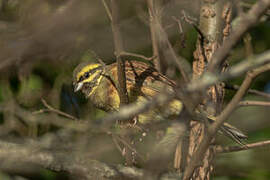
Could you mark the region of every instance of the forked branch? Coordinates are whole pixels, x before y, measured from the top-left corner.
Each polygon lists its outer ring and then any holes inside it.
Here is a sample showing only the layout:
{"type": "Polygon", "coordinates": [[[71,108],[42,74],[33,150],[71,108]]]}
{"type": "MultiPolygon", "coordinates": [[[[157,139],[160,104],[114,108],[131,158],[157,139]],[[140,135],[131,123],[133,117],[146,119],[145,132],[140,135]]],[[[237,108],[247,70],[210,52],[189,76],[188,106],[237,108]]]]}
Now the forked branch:
{"type": "Polygon", "coordinates": [[[225,60],[229,54],[231,50],[237,43],[239,41],[249,28],[257,24],[260,18],[267,10],[270,6],[270,0],[260,0],[246,13],[244,13],[234,21],[237,23],[238,28],[234,30],[228,38],[218,50],[216,51],[209,64],[208,69],[211,72],[215,72],[218,67],[222,64],[223,64],[225,60]]]}
{"type": "MultiPolygon", "coordinates": [[[[201,161],[204,156],[205,153],[209,146],[212,139],[217,132],[220,127],[236,108],[241,100],[248,90],[253,80],[254,79],[260,74],[266,71],[270,71],[270,64],[264,66],[262,66],[248,72],[244,80],[239,89],[230,102],[221,113],[217,118],[215,122],[210,126],[209,125],[208,131],[205,136],[203,141],[200,143],[198,148],[194,154],[192,158],[190,163],[189,163],[184,175],[184,179],[186,180],[190,179],[191,176],[194,170],[201,161]]],[[[254,63],[257,62],[256,58],[254,63]]]]}

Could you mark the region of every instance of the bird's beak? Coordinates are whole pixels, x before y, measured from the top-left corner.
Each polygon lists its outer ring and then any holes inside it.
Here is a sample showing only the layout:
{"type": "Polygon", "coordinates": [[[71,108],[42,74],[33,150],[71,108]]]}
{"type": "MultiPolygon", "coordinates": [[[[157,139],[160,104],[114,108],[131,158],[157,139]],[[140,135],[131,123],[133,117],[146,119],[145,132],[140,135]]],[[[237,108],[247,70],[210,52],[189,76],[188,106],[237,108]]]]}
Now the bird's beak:
{"type": "Polygon", "coordinates": [[[76,83],[74,87],[74,92],[76,92],[80,90],[83,86],[83,82],[78,82],[80,83],[76,83]]]}

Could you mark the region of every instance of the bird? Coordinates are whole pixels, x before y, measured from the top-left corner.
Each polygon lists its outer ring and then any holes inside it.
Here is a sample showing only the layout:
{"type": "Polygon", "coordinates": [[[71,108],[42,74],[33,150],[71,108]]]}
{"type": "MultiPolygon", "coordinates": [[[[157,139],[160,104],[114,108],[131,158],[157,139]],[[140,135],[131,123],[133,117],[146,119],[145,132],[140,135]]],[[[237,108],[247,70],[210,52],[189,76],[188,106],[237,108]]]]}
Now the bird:
{"type": "MultiPolygon", "coordinates": [[[[120,99],[118,89],[117,63],[106,65],[99,63],[85,62],[78,65],[73,72],[73,84],[75,92],[80,91],[98,108],[108,112],[120,111],[120,99]]],[[[126,60],[125,63],[126,85],[129,102],[139,104],[150,100],[154,98],[164,91],[172,93],[175,91],[176,83],[172,80],[162,74],[148,63],[136,60],[126,60]]],[[[144,113],[138,115],[137,118],[138,123],[145,125],[161,121],[165,119],[171,119],[176,117],[184,110],[184,106],[181,100],[177,99],[174,99],[164,106],[160,106],[144,113]]],[[[224,134],[243,146],[242,140],[248,137],[238,129],[231,125],[226,123],[219,129],[224,134]]],[[[214,122],[215,118],[208,118],[210,122],[214,122]]]]}

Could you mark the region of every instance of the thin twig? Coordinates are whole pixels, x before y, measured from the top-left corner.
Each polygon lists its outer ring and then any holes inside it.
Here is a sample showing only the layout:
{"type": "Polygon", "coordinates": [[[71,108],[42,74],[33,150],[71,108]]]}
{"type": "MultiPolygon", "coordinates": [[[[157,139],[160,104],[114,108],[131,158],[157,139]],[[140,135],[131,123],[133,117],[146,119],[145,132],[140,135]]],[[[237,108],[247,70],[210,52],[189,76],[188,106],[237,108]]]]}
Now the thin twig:
{"type": "Polygon", "coordinates": [[[183,14],[182,19],[188,23],[189,24],[193,26],[196,26],[197,28],[197,22],[196,24],[197,20],[193,18],[192,18],[186,14],[186,13],[183,9],[182,12],[182,16],[183,14]]]}
{"type": "MultiPolygon", "coordinates": [[[[186,60],[182,57],[177,56],[168,38],[168,36],[166,32],[159,21],[159,20],[156,13],[154,13],[153,5],[153,1],[152,0],[148,0],[148,5],[150,18],[154,19],[153,20],[153,24],[149,27],[154,29],[150,31],[153,31],[152,35],[158,35],[160,43],[161,42],[165,42],[168,48],[169,52],[172,57],[173,62],[176,64],[185,82],[189,82],[190,78],[191,70],[190,66],[187,60],[186,60]]],[[[152,41],[153,45],[155,45],[157,43],[152,41]]],[[[158,56],[160,54],[153,54],[154,56],[158,56]]],[[[163,50],[165,49],[160,49],[163,50]]]]}
{"type": "Polygon", "coordinates": [[[112,15],[110,9],[107,4],[105,0],[102,0],[103,5],[110,20],[111,22],[112,20],[112,15]]]}
{"type": "Polygon", "coordinates": [[[125,63],[122,59],[120,55],[121,52],[124,52],[122,36],[121,36],[119,24],[118,9],[118,1],[116,0],[111,0],[111,5],[112,15],[111,24],[113,36],[115,51],[116,58],[117,64],[117,74],[119,85],[118,89],[119,93],[120,101],[120,105],[128,104],[129,102],[127,90],[126,85],[125,63]]]}
{"type": "Polygon", "coordinates": [[[181,45],[184,49],[186,47],[185,44],[185,34],[184,34],[182,25],[180,20],[174,16],[172,16],[172,19],[177,22],[178,26],[179,33],[180,35],[181,45]]]}
{"type": "Polygon", "coordinates": [[[154,65],[157,70],[160,71],[161,71],[161,66],[159,50],[159,43],[157,33],[156,27],[157,21],[158,21],[157,16],[154,9],[154,1],[152,0],[147,0],[148,11],[149,15],[149,21],[151,37],[152,45],[152,49],[153,57],[155,57],[154,61],[154,65]]]}
{"type": "MultiPolygon", "coordinates": [[[[248,92],[248,93],[258,95],[266,98],[270,98],[270,94],[268,93],[267,93],[253,89],[249,89],[248,92]]],[[[226,83],[225,88],[231,90],[238,90],[239,88],[239,86],[237,85],[230,85],[226,83]]]]}
{"type": "Polygon", "coordinates": [[[245,146],[234,146],[224,147],[218,146],[215,148],[215,152],[220,153],[228,153],[242,151],[256,148],[268,146],[270,145],[270,140],[266,140],[268,141],[262,141],[254,143],[249,144],[245,144],[245,146]]]}
{"type": "MultiPolygon", "coordinates": [[[[121,107],[128,104],[129,103],[129,99],[126,84],[125,62],[120,55],[124,50],[123,42],[120,30],[119,21],[119,12],[118,8],[119,2],[118,0],[111,0],[111,25],[113,36],[114,45],[117,64],[117,79],[118,81],[117,88],[120,99],[120,105],[121,107]]],[[[127,151],[125,158],[128,165],[132,165],[132,156],[131,151],[127,151]]]]}
{"type": "Polygon", "coordinates": [[[47,103],[44,99],[41,99],[41,100],[43,104],[47,109],[48,110],[44,109],[46,110],[41,110],[34,112],[33,113],[35,114],[44,112],[49,111],[56,113],[67,118],[74,120],[79,120],[79,119],[71,115],[66,113],[54,108],[47,103]]]}
{"type": "Polygon", "coordinates": [[[247,101],[243,101],[239,102],[239,106],[270,106],[270,102],[261,101],[257,101],[245,100],[247,101]]]}
{"type": "Polygon", "coordinates": [[[167,34],[159,22],[157,22],[157,26],[159,30],[160,36],[163,40],[162,41],[166,42],[167,45],[170,53],[172,57],[173,62],[176,64],[183,78],[184,82],[188,83],[189,82],[190,82],[191,69],[189,64],[187,60],[182,57],[177,56],[168,38],[168,36],[167,34]]]}
{"type": "Polygon", "coordinates": [[[243,39],[244,41],[244,45],[247,58],[248,57],[253,55],[253,50],[254,52],[252,44],[252,38],[250,34],[251,33],[247,33],[244,37],[243,39]]]}
{"type": "Polygon", "coordinates": [[[206,51],[204,46],[205,38],[206,40],[205,36],[198,26],[195,22],[195,20],[189,18],[191,17],[187,16],[185,11],[183,9],[182,11],[183,16],[182,18],[188,23],[193,26],[193,27],[197,32],[199,34],[199,38],[200,46],[202,49],[201,51],[205,62],[207,62],[207,57],[205,53],[206,51]]]}
{"type": "Polygon", "coordinates": [[[113,136],[121,142],[121,143],[125,145],[125,147],[129,148],[129,150],[130,150],[136,154],[138,155],[138,158],[139,156],[142,161],[146,161],[145,160],[142,154],[141,154],[127,142],[122,138],[116,135],[117,136],[113,136]]]}
{"type": "Polygon", "coordinates": [[[178,26],[179,33],[182,35],[183,33],[183,28],[180,20],[178,19],[174,16],[172,16],[172,19],[177,22],[178,26]]]}
{"type": "Polygon", "coordinates": [[[150,61],[156,58],[155,56],[149,57],[144,56],[144,55],[134,53],[124,52],[125,51],[119,53],[121,54],[118,55],[123,56],[131,56],[143,59],[147,61],[150,61]]]}
{"type": "Polygon", "coordinates": [[[111,134],[113,142],[114,142],[114,144],[121,154],[122,155],[123,155],[121,146],[120,145],[116,139],[116,135],[112,134],[111,134]]]}
{"type": "Polygon", "coordinates": [[[91,53],[94,57],[94,58],[98,60],[100,64],[102,64],[103,67],[106,65],[102,59],[93,51],[91,51],[91,53]]]}

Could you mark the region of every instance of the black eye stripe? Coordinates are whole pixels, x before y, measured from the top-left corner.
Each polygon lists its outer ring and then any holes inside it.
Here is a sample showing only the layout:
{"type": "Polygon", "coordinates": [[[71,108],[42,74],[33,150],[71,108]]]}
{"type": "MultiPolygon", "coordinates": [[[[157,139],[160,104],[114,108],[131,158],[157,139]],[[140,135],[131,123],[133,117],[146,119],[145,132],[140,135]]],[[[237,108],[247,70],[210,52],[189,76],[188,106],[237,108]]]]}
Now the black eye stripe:
{"type": "Polygon", "coordinates": [[[83,80],[83,76],[80,77],[78,82],[84,81],[83,80]]]}
{"type": "Polygon", "coordinates": [[[91,69],[90,71],[86,72],[80,77],[78,82],[80,82],[88,78],[89,78],[90,75],[94,73],[98,70],[102,68],[100,67],[96,67],[98,68],[91,69]]]}
{"type": "Polygon", "coordinates": [[[90,74],[91,73],[87,72],[84,74],[84,78],[88,78],[90,74]]]}

